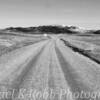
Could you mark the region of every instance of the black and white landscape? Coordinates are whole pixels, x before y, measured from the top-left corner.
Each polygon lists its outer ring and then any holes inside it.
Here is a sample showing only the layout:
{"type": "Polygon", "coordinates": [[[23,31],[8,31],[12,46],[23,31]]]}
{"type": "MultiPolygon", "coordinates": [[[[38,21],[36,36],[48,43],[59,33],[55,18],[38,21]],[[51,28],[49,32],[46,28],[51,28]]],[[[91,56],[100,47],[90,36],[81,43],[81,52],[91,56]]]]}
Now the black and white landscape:
{"type": "Polygon", "coordinates": [[[1,100],[99,100],[100,80],[100,33],[96,34],[97,31],[85,30],[81,32],[80,33],[80,29],[75,28],[66,26],[67,27],[55,26],[41,26],[39,27],[32,27],[24,28],[18,27],[14,28],[12,27],[1,30],[0,35],[0,86],[1,100]]]}
{"type": "Polygon", "coordinates": [[[100,100],[100,10],[99,12],[100,6],[100,0],[0,0],[0,100],[100,100]]]}

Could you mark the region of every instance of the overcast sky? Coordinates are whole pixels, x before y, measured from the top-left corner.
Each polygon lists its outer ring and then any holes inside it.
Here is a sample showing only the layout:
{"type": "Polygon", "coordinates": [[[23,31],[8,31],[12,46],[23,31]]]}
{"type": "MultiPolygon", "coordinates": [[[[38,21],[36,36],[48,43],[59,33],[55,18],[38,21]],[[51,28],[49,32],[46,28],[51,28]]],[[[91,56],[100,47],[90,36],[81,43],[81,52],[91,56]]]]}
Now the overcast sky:
{"type": "Polygon", "coordinates": [[[88,28],[99,28],[100,30],[100,0],[0,0],[0,28],[2,28],[12,26],[25,26],[43,25],[58,24],[73,25],[88,28]]]}

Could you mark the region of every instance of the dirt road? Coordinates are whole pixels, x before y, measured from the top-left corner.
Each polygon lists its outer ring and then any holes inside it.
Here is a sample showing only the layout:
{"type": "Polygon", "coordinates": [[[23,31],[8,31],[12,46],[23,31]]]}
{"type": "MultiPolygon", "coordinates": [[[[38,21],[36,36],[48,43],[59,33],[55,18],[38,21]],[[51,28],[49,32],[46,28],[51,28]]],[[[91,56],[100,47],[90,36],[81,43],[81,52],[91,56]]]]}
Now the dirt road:
{"type": "Polygon", "coordinates": [[[100,65],[86,57],[73,51],[63,43],[64,42],[59,39],[61,38],[53,37],[54,38],[48,40],[33,44],[34,45],[27,46],[13,51],[0,57],[0,100],[100,100],[95,96],[100,96],[99,92],[100,88],[100,65]]]}

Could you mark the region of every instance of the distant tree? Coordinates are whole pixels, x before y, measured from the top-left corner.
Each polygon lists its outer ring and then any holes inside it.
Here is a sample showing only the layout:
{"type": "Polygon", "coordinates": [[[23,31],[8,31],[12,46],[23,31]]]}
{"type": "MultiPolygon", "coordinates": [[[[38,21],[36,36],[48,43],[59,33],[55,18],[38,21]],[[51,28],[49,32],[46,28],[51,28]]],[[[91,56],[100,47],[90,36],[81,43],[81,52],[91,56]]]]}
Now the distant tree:
{"type": "Polygon", "coordinates": [[[93,33],[95,34],[100,34],[100,30],[98,30],[93,33]]]}

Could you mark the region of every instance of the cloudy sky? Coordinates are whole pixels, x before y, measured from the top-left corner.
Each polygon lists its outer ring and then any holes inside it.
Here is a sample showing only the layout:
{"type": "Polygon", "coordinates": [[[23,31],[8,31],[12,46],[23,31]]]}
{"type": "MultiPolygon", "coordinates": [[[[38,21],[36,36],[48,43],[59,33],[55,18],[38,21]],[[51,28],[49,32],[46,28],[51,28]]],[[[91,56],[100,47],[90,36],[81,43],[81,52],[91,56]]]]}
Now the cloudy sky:
{"type": "Polygon", "coordinates": [[[26,26],[43,25],[57,24],[66,25],[73,25],[88,28],[99,28],[100,30],[100,0],[0,0],[0,28],[2,28],[12,26],[26,26]]]}

